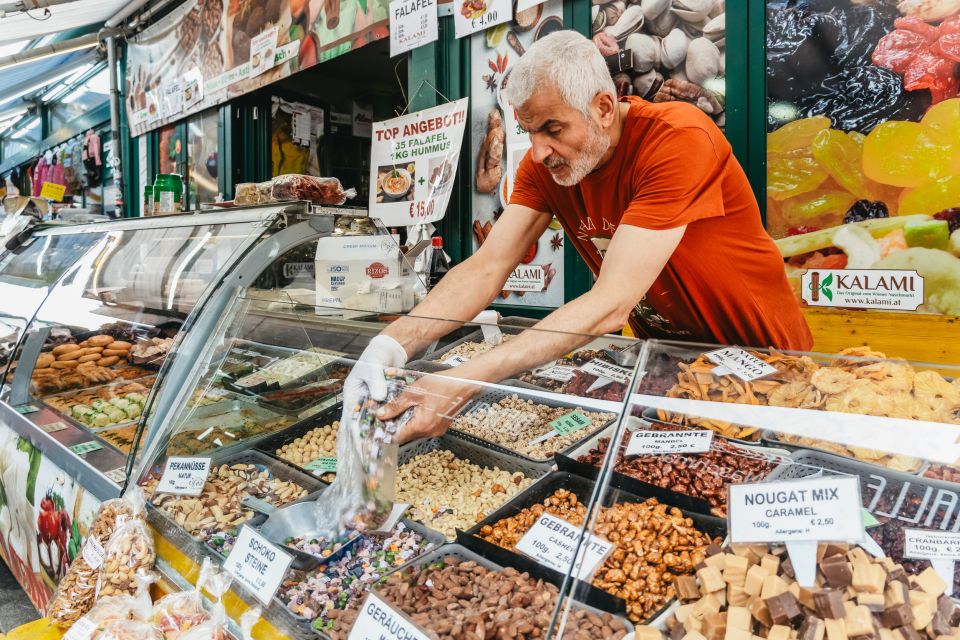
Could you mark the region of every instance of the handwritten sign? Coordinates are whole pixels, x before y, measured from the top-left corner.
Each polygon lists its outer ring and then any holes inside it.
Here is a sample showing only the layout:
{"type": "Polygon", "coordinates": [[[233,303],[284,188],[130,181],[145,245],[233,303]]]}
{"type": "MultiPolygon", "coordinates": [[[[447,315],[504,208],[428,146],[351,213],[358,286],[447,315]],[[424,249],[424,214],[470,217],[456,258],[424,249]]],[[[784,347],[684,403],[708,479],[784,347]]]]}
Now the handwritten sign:
{"type": "Polygon", "coordinates": [[[723,367],[734,375],[745,381],[750,381],[762,378],[777,372],[776,368],[738,347],[728,347],[705,353],[710,361],[723,367]]]}
{"type": "Polygon", "coordinates": [[[156,490],[159,493],[167,493],[171,494],[197,496],[201,494],[210,471],[211,458],[175,457],[168,458],[162,477],[156,490]]]}
{"type": "Polygon", "coordinates": [[[281,550],[250,527],[244,524],[233,548],[224,563],[224,567],[261,602],[268,606],[281,583],[292,561],[292,556],[281,550]]]}
{"type": "Polygon", "coordinates": [[[40,197],[43,198],[58,202],[62,201],[65,193],[66,187],[65,185],[57,184],[49,182],[44,182],[41,190],[40,197]]]}

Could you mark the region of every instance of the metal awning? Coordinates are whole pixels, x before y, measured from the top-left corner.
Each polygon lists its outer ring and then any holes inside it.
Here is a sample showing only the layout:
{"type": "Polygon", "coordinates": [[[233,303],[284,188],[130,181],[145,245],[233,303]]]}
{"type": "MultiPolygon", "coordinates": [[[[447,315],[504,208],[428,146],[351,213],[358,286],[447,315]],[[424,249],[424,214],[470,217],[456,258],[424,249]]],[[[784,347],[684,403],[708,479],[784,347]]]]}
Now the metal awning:
{"type": "Polygon", "coordinates": [[[58,33],[93,24],[102,24],[130,4],[128,0],[75,0],[49,7],[50,17],[42,20],[36,19],[42,16],[44,9],[32,9],[28,14],[23,12],[10,14],[0,18],[0,43],[38,37],[53,33],[58,33]]]}

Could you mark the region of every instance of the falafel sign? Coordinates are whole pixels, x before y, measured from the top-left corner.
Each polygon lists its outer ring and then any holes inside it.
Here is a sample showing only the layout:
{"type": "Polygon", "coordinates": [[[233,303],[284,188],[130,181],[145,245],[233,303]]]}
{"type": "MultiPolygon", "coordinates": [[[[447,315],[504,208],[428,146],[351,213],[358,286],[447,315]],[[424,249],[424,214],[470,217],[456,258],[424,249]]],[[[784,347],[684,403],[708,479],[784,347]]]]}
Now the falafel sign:
{"type": "Polygon", "coordinates": [[[458,164],[467,116],[468,98],[460,100],[374,124],[372,132],[370,184],[375,186],[370,195],[369,216],[379,218],[385,226],[402,226],[422,224],[442,219],[446,210],[458,164]]]}

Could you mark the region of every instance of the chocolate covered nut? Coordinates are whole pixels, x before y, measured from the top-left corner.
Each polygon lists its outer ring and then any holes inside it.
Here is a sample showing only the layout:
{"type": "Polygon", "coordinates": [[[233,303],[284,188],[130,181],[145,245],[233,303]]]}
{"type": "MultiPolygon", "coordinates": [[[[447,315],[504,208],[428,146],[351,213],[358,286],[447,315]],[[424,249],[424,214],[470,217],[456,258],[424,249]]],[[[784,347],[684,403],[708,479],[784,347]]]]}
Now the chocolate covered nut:
{"type": "Polygon", "coordinates": [[[777,595],[763,599],[768,608],[772,620],[774,624],[783,625],[791,625],[802,617],[803,613],[798,600],[791,592],[787,591],[777,595]]]}

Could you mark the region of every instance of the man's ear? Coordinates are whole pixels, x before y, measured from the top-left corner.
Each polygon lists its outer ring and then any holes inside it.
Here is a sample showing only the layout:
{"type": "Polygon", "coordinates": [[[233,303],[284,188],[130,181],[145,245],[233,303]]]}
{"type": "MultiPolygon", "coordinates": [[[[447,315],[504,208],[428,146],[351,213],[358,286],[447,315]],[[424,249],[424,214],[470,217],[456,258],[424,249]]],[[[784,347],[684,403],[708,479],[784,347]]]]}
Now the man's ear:
{"type": "Polygon", "coordinates": [[[605,129],[611,126],[615,120],[617,106],[617,102],[613,94],[606,92],[601,92],[596,95],[593,100],[591,106],[600,127],[605,129]]]}

